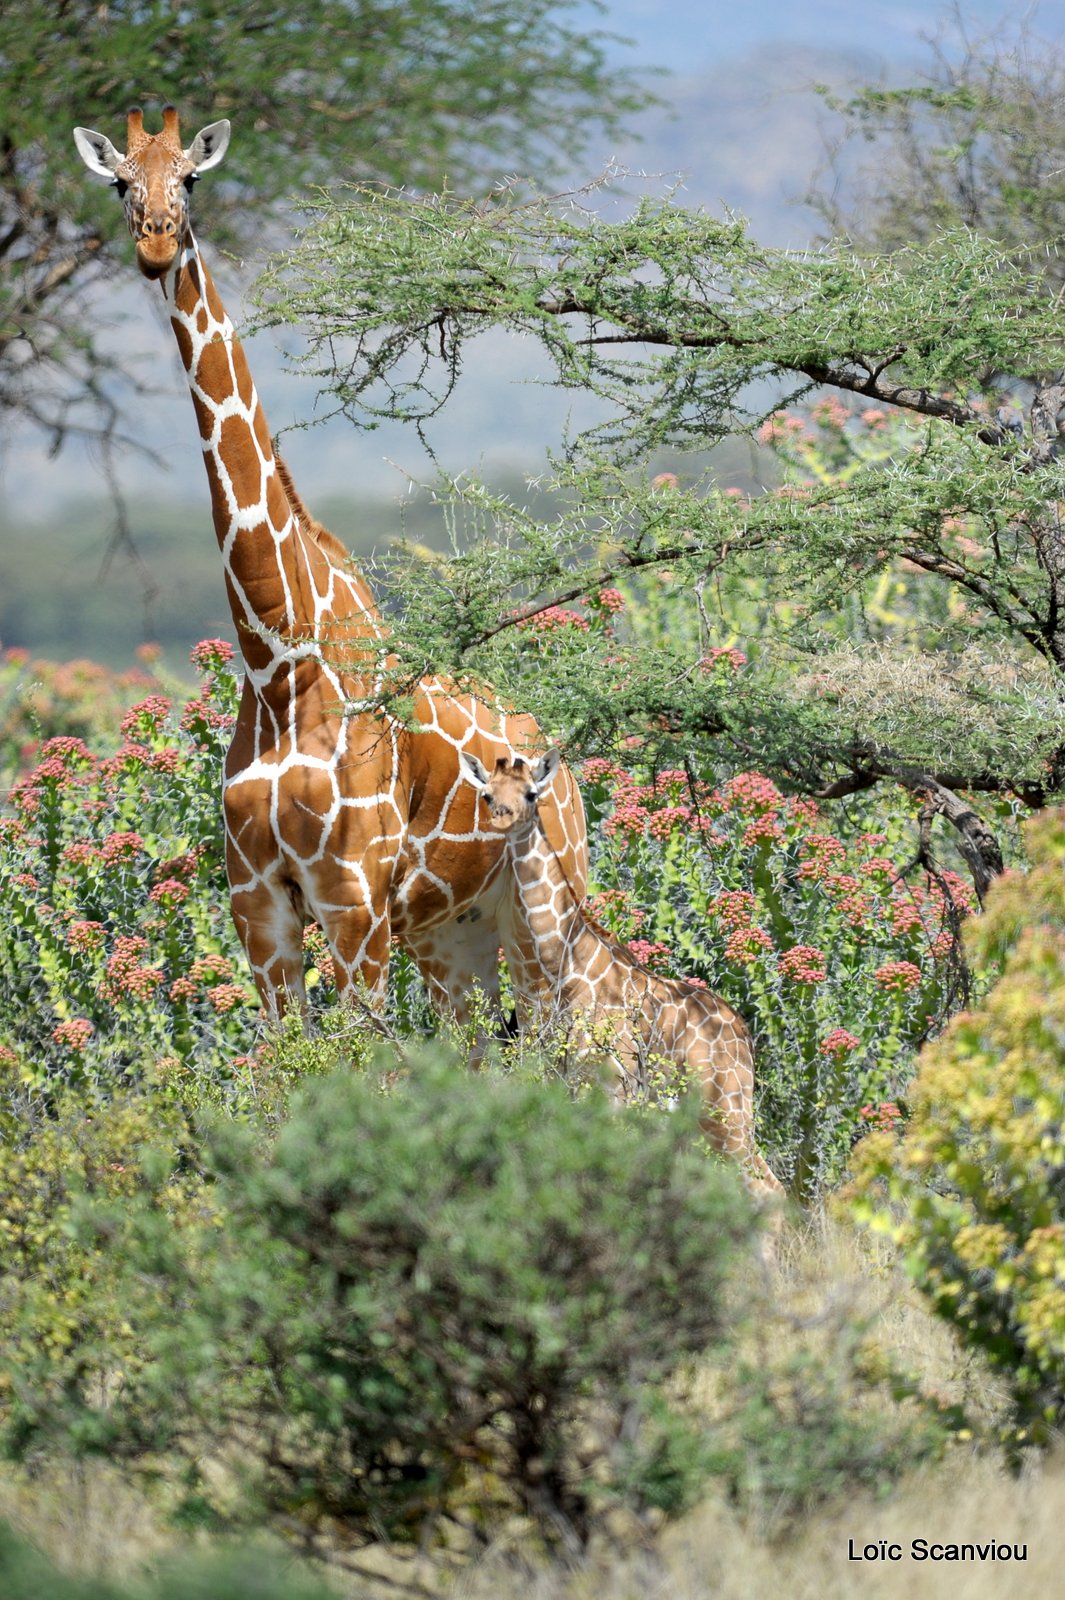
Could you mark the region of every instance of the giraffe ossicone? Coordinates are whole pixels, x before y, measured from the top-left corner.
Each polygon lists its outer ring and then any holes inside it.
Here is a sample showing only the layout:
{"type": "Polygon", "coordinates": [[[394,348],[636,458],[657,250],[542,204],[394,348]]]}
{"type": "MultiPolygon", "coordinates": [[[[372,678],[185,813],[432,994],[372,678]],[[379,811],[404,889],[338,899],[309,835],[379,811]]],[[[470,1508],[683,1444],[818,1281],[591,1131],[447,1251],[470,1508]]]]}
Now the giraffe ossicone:
{"type": "MultiPolygon", "coordinates": [[[[188,197],[196,177],[221,163],[230,139],[229,122],[213,122],[183,148],[176,109],[165,107],[161,132],[147,134],[140,109],[129,112],[125,154],[93,129],[75,129],[76,147],[89,170],[111,179],[123,202],[141,273],[160,284],[186,374],[197,419],[229,602],[245,667],[244,687],[222,781],[227,870],[233,915],[264,1005],[275,1016],[292,1000],[305,1004],[303,933],[306,922],[318,922],[330,946],[341,996],[364,984],[377,1002],[383,998],[393,936],[415,957],[435,1004],[466,1017],[477,987],[498,1010],[500,945],[518,974],[527,970],[501,839],[482,825],[459,759],[465,751],[489,763],[544,746],[536,721],[484,695],[461,692],[445,679],[430,676],[417,684],[410,718],[402,723],[387,713],[388,631],[370,589],[335,538],[309,515],[274,447],[248,363],[189,225],[188,197]]],[[[587,880],[587,849],[583,809],[576,783],[563,767],[545,805],[555,840],[579,893],[587,880]]]]}
{"type": "Polygon", "coordinates": [[[546,1017],[575,1031],[578,1052],[608,1049],[617,1073],[612,1091],[619,1100],[671,1097],[672,1083],[659,1081],[661,1064],[672,1066],[682,1085],[701,1097],[700,1125],[711,1146],[739,1162],[746,1184],[759,1196],[778,1197],[782,1187],[755,1145],[753,1122],[754,1057],[749,1031],[737,1013],[707,989],[649,972],[582,911],[581,898],[543,825],[544,802],[564,765],[557,747],[537,759],[498,757],[491,772],[473,753],[462,753],[464,772],[485,803],[487,826],[506,839],[522,934],[520,944],[536,965],[525,977],[524,992],[532,993],[541,977],[539,1005],[546,1017]]]}

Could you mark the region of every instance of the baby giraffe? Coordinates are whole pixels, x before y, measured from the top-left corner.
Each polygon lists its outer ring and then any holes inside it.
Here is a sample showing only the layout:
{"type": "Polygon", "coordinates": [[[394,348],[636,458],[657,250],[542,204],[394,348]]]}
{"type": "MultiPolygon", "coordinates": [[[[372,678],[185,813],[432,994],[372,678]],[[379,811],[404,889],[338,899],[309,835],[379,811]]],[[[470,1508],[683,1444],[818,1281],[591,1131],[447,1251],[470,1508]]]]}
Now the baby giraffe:
{"type": "Polygon", "coordinates": [[[515,945],[533,970],[523,973],[525,994],[541,989],[555,1013],[576,1025],[586,1052],[606,1034],[618,1071],[617,1099],[648,1091],[647,1067],[663,1061],[674,1066],[702,1099],[701,1129],[715,1149],[739,1160],[748,1187],[764,1197],[781,1195],[781,1186],[757,1150],[753,1135],[753,1053],[749,1033],[741,1018],[721,1000],[702,987],[652,974],[585,916],[539,821],[538,803],[562,761],[554,747],[532,765],[520,758],[499,758],[491,776],[473,754],[461,754],[466,774],[481,794],[488,809],[487,827],[505,836],[517,886],[515,945]]]}

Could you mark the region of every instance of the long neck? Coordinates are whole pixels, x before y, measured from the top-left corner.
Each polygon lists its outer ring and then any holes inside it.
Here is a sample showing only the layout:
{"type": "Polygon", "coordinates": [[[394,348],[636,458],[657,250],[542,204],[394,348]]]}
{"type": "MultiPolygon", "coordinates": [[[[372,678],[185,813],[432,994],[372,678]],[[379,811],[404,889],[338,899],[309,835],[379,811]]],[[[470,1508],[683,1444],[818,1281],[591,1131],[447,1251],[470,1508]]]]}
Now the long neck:
{"type": "Polygon", "coordinates": [[[564,983],[588,956],[590,942],[598,942],[598,934],[585,922],[578,900],[544,831],[538,815],[534,814],[530,826],[516,828],[508,837],[508,848],[517,886],[519,913],[541,969],[555,985],[564,983]]]}
{"type": "Polygon", "coordinates": [[[237,635],[252,681],[264,687],[281,667],[291,668],[295,658],[312,659],[326,650],[338,659],[348,644],[365,660],[367,647],[384,636],[382,621],[369,588],[358,575],[335,566],[314,538],[302,530],[281,484],[267,422],[242,348],[191,232],[162,285],[197,416],[211,495],[214,521],[237,635]]]}

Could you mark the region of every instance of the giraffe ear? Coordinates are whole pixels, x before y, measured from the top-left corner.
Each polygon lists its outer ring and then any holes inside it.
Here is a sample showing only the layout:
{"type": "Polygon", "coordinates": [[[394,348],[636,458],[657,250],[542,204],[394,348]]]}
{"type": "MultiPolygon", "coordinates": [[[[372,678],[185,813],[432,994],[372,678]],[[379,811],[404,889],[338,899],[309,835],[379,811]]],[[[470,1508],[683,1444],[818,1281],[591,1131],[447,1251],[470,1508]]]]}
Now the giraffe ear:
{"type": "Polygon", "coordinates": [[[89,170],[101,176],[112,177],[125,158],[115,148],[109,139],[96,131],[76,126],[73,132],[74,140],[78,151],[89,170]]]}
{"type": "Polygon", "coordinates": [[[484,767],[477,757],[466,751],[460,751],[460,766],[465,777],[479,790],[484,790],[489,782],[489,775],[484,767]]]}
{"type": "Polygon", "coordinates": [[[196,172],[201,173],[211,169],[220,164],[226,152],[230,138],[231,126],[229,120],[223,119],[206,127],[199,132],[184,153],[196,172]]]}
{"type": "Polygon", "coordinates": [[[553,746],[535,764],[532,771],[532,778],[538,793],[542,793],[550,784],[562,763],[562,757],[561,752],[557,746],[553,746]]]}

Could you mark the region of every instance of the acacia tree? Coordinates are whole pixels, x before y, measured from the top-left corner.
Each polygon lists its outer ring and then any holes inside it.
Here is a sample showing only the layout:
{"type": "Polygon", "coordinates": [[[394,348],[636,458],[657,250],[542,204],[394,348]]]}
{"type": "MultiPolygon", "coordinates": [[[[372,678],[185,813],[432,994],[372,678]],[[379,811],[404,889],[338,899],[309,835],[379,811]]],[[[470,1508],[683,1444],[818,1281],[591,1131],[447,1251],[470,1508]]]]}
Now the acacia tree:
{"type": "Polygon", "coordinates": [[[298,186],[348,176],[419,185],[464,184],[518,164],[549,171],[558,152],[578,150],[593,132],[615,127],[650,98],[629,72],[606,66],[605,35],[565,25],[574,0],[521,0],[519,7],[496,0],[277,0],[185,6],[174,0],[28,0],[0,9],[0,409],[35,422],[58,444],[72,431],[110,439],[122,433],[112,379],[133,375],[130,366],[101,346],[85,297],[111,271],[113,246],[125,227],[114,198],[86,183],[69,141],[73,120],[113,127],[131,104],[177,103],[189,128],[227,114],[256,136],[235,139],[225,185],[215,191],[211,233],[234,251],[261,245],[264,229],[298,186]]]}
{"type": "Polygon", "coordinates": [[[652,762],[697,749],[772,773],[800,791],[838,797],[892,782],[922,797],[926,831],[935,812],[952,822],[981,894],[1003,862],[988,812],[1016,800],[1037,808],[1065,785],[1061,679],[1065,668],[1065,553],[1058,510],[1064,491],[1057,424],[1065,398],[1065,326],[1040,266],[969,231],[941,235],[880,257],[842,247],[797,254],[761,247],[740,222],[645,199],[624,222],[606,222],[574,197],[526,199],[496,193],[486,204],[367,191],[324,201],[302,241],[260,284],[264,321],[305,324],[320,354],[319,379],[336,404],[363,423],[384,412],[424,424],[456,389],[467,344],[486,328],[500,326],[540,341],[553,382],[597,397],[601,419],[570,442],[551,479],[567,498],[548,522],[473,485],[451,487],[472,513],[477,536],[445,562],[413,561],[401,576],[399,618],[411,665],[475,671],[512,690],[576,746],[595,750],[637,732],[652,762]],[[647,455],[663,446],[696,447],[764,427],[774,414],[828,389],[898,420],[892,449],[855,454],[848,468],[750,498],[647,476],[647,455]],[[501,644],[532,617],[635,577],[647,586],[666,581],[687,599],[658,637],[590,630],[581,646],[549,660],[501,644]],[[869,588],[901,563],[965,605],[964,627],[945,638],[926,628],[875,649],[861,618],[869,588]],[[738,677],[705,671],[709,650],[741,644],[751,661],[738,677]],[[839,608],[849,602],[852,636],[840,639],[839,608]]]}

